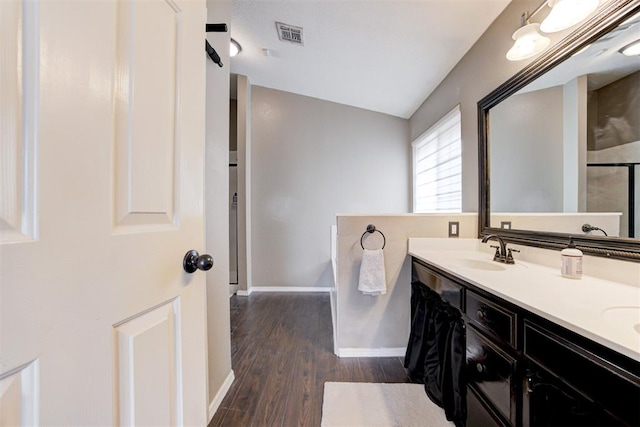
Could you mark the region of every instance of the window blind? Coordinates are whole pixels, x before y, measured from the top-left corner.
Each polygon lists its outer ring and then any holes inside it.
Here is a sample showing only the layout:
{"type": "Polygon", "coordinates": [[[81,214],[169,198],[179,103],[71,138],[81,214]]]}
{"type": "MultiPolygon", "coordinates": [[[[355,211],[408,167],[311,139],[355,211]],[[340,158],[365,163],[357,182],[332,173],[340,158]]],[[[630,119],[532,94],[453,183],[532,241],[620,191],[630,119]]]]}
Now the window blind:
{"type": "Polygon", "coordinates": [[[413,202],[414,212],[422,213],[437,212],[461,212],[461,118],[459,106],[457,106],[439,121],[413,142],[413,202]]]}

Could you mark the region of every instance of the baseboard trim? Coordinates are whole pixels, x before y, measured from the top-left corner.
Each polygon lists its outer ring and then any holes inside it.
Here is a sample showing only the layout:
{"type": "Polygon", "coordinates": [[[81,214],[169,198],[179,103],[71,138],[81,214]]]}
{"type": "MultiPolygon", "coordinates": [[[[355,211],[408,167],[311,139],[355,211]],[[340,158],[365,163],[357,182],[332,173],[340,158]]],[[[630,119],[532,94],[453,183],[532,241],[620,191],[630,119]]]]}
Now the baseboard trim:
{"type": "Polygon", "coordinates": [[[209,423],[212,420],[216,412],[230,388],[233,383],[235,379],[234,371],[231,370],[210,404],[209,407],[209,423]]]}
{"type": "Polygon", "coordinates": [[[405,356],[406,348],[402,347],[403,348],[339,348],[337,356],[343,358],[356,357],[401,357],[405,356]]]}
{"type": "Polygon", "coordinates": [[[238,292],[238,285],[236,284],[230,284],[229,292],[229,296],[230,298],[238,292]]]}
{"type": "Polygon", "coordinates": [[[242,290],[238,289],[236,295],[241,296],[248,296],[255,292],[257,293],[278,292],[288,292],[305,293],[314,292],[323,293],[327,293],[331,292],[331,287],[297,287],[275,286],[262,286],[257,287],[253,286],[250,290],[242,290]]]}
{"type": "Polygon", "coordinates": [[[251,292],[330,292],[332,288],[328,287],[298,287],[276,286],[271,286],[255,287],[255,286],[251,288],[251,292]]]}

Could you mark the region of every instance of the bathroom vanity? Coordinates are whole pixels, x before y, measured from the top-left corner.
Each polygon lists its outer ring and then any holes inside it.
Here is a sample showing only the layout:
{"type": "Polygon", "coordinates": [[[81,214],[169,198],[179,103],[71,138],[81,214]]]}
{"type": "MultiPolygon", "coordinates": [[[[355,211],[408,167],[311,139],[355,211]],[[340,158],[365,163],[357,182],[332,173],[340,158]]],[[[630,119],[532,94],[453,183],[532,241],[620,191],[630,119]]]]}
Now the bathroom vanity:
{"type": "Polygon", "coordinates": [[[517,260],[515,265],[507,265],[492,261],[492,254],[484,249],[477,239],[464,239],[456,243],[443,239],[415,239],[428,242],[432,247],[409,244],[409,253],[412,257],[412,280],[446,296],[452,305],[462,312],[466,323],[467,426],[575,426],[640,425],[640,288],[589,277],[578,280],[565,279],[553,268],[517,260]]]}

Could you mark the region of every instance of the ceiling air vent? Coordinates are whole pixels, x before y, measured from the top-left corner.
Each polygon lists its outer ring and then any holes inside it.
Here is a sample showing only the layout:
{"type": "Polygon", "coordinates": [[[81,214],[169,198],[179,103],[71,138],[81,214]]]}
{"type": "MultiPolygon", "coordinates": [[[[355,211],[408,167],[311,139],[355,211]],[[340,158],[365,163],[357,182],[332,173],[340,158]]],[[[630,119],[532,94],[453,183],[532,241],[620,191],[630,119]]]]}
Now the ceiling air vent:
{"type": "Polygon", "coordinates": [[[296,44],[303,45],[302,28],[278,22],[276,22],[277,31],[280,40],[284,41],[288,41],[296,44]]]}

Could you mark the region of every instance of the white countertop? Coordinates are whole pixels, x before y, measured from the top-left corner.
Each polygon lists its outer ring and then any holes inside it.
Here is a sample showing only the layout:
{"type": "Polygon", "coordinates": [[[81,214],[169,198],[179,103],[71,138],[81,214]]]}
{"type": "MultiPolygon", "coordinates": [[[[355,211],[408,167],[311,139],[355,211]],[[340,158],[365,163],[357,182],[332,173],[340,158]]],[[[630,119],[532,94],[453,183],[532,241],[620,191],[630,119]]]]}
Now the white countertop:
{"type": "MultiPolygon", "coordinates": [[[[516,259],[516,264],[508,265],[492,261],[494,251],[476,239],[459,239],[419,238],[409,240],[409,254],[427,263],[436,265],[441,269],[477,287],[627,356],[640,362],[640,288],[607,280],[586,276],[579,280],[564,278],[560,275],[560,270],[520,260],[516,259]],[[487,270],[495,267],[501,270],[487,270]]],[[[492,246],[498,242],[491,241],[492,246]]]]}

